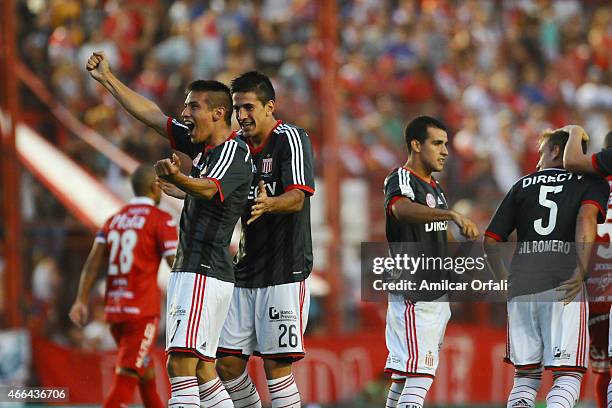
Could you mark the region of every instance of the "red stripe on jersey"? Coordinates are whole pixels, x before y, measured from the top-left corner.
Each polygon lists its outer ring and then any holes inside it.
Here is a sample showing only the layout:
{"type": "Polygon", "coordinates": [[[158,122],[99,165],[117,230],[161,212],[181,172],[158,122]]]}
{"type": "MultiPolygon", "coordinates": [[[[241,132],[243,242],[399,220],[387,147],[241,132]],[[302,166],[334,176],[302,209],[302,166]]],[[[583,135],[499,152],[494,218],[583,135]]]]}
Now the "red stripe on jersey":
{"type": "Polygon", "coordinates": [[[592,166],[597,173],[603,177],[607,177],[609,175],[605,174],[604,174],[597,161],[596,154],[594,154],[591,156],[591,160],[592,166]]]}
{"type": "Polygon", "coordinates": [[[281,120],[277,120],[276,124],[269,133],[266,138],[263,142],[262,144],[255,148],[252,143],[250,138],[246,139],[249,146],[250,151],[252,155],[254,155],[262,151],[263,149],[266,145],[276,129],[282,122],[281,120]]]}
{"type": "Polygon", "coordinates": [[[300,316],[299,315],[300,323],[300,327],[301,339],[302,349],[305,349],[304,345],[303,332],[304,332],[303,327],[303,309],[305,298],[305,285],[304,281],[301,281],[300,284],[299,306],[299,310],[300,316]]]}
{"type": "Polygon", "coordinates": [[[206,281],[207,276],[203,275],[199,275],[201,283],[200,285],[201,291],[198,301],[198,313],[196,323],[194,330],[193,339],[194,345],[193,347],[197,349],[198,344],[197,344],[200,325],[202,315],[202,311],[204,308],[205,291],[206,281]]]}
{"type": "Polygon", "coordinates": [[[215,178],[207,177],[207,179],[212,181],[213,182],[214,182],[217,187],[220,200],[222,202],[224,201],[224,197],[219,180],[215,178]]]}
{"type": "Polygon", "coordinates": [[[591,204],[597,207],[599,211],[605,219],[606,215],[606,213],[603,209],[601,205],[596,201],[592,200],[585,200],[581,202],[581,205],[587,204],[591,204]]]}
{"type": "Polygon", "coordinates": [[[499,242],[504,242],[505,240],[497,234],[490,231],[486,231],[485,234],[485,236],[487,236],[499,242]]]}
{"type": "Polygon", "coordinates": [[[299,184],[292,184],[285,188],[285,192],[296,189],[302,190],[305,192],[311,194],[309,195],[313,195],[315,191],[314,189],[308,186],[299,184]]]}
{"type": "Polygon", "coordinates": [[[413,372],[417,373],[418,367],[418,360],[419,356],[418,341],[416,326],[415,304],[413,303],[411,306],[411,335],[413,336],[414,342],[413,340],[414,345],[413,346],[415,354],[414,359],[414,365],[413,372]]]}
{"type": "Polygon", "coordinates": [[[398,201],[403,198],[406,198],[403,196],[400,195],[392,197],[386,209],[388,214],[391,215],[393,215],[392,208],[393,205],[398,201]]]}
{"type": "Polygon", "coordinates": [[[176,149],[176,141],[172,131],[172,118],[168,116],[166,126],[166,132],[172,149],[176,149]]]}

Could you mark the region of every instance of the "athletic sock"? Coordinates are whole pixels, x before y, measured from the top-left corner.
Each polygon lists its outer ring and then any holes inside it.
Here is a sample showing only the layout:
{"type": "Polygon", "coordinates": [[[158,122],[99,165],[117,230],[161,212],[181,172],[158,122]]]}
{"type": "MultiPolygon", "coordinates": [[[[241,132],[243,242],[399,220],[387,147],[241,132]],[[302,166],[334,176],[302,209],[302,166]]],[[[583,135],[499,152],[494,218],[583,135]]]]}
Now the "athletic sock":
{"type": "Polygon", "coordinates": [[[230,397],[219,378],[216,378],[208,382],[199,386],[199,398],[201,407],[207,408],[211,407],[220,408],[233,408],[234,406],[230,397]]]}
{"type": "Polygon", "coordinates": [[[259,395],[249,375],[247,370],[245,370],[242,375],[235,379],[227,381],[223,381],[223,383],[234,404],[234,408],[260,408],[262,407],[259,395]]]}
{"type": "Polygon", "coordinates": [[[397,404],[397,408],[413,408],[422,407],[427,393],[433,382],[432,377],[407,377],[401,394],[397,404]]]}
{"type": "Polygon", "coordinates": [[[405,383],[405,378],[393,378],[392,376],[392,381],[389,390],[386,402],[385,408],[396,408],[405,383]]]}
{"type": "Polygon", "coordinates": [[[132,402],[134,390],[138,382],[138,377],[121,374],[115,374],[114,381],[109,394],[105,400],[103,406],[105,408],[114,408],[127,407],[128,404],[132,402]]]}
{"type": "Polygon", "coordinates": [[[541,383],[542,371],[540,367],[536,370],[522,371],[516,371],[515,374],[513,387],[509,395],[507,402],[507,408],[534,408],[536,396],[541,383]]]}
{"type": "Polygon", "coordinates": [[[267,381],[271,398],[272,408],[278,408],[282,407],[287,408],[301,408],[301,401],[298,389],[294,379],[293,374],[287,376],[267,381]]]}
{"type": "Polygon", "coordinates": [[[199,408],[200,404],[200,400],[198,390],[198,381],[196,376],[182,376],[180,377],[176,377],[170,378],[171,388],[171,396],[168,402],[168,408],[199,408]]]}
{"type": "Polygon", "coordinates": [[[573,408],[579,398],[580,392],[580,387],[583,374],[571,372],[557,372],[553,378],[553,384],[546,398],[547,408],[573,408]]]}
{"type": "Polygon", "coordinates": [[[147,380],[140,380],[138,385],[142,401],[145,408],[164,408],[165,406],[162,402],[156,388],[155,378],[147,380]]]}

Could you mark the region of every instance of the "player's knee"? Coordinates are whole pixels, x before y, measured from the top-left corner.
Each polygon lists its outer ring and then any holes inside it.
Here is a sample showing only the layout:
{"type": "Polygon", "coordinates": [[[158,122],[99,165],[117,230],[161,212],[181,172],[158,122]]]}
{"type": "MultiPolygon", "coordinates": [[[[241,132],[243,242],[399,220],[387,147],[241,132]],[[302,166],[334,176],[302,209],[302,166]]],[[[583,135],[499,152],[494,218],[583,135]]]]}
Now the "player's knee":
{"type": "Polygon", "coordinates": [[[167,365],[167,370],[169,377],[188,376],[194,376],[196,369],[197,364],[199,360],[195,357],[190,356],[179,353],[172,353],[168,356],[167,365]]]}
{"type": "Polygon", "coordinates": [[[222,381],[228,381],[239,377],[246,369],[247,361],[238,357],[230,356],[225,357],[217,358],[216,365],[216,370],[218,374],[222,381]]]}
{"type": "Polygon", "coordinates": [[[287,359],[264,359],[264,370],[268,379],[274,379],[287,376],[291,374],[292,370],[292,364],[291,360],[287,359]]]}

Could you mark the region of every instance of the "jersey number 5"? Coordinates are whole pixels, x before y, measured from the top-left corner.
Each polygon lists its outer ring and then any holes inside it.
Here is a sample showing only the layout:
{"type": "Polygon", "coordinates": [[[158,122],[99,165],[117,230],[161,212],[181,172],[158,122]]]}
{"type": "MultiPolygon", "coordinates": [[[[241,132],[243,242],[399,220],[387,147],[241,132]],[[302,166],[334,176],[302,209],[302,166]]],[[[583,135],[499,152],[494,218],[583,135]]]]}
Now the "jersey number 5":
{"type": "Polygon", "coordinates": [[[543,217],[534,221],[534,230],[540,235],[549,235],[554,229],[556,225],[558,209],[557,203],[547,198],[549,193],[556,194],[562,192],[563,186],[560,185],[556,186],[541,186],[539,194],[539,204],[550,209],[547,225],[545,228],[543,225],[543,217]]]}
{"type": "Polygon", "coordinates": [[[117,275],[119,271],[123,274],[127,274],[130,270],[134,259],[133,251],[138,239],[137,233],[133,230],[129,229],[121,233],[116,230],[112,230],[107,234],[107,239],[111,246],[110,251],[108,275],[112,276],[117,275]]]}

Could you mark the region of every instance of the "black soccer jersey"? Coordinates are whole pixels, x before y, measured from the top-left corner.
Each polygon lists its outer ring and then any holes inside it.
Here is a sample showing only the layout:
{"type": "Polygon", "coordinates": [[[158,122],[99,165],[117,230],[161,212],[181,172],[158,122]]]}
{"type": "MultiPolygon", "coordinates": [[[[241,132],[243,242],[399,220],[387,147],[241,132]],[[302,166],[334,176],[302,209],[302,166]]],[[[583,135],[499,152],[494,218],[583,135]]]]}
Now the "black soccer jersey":
{"type": "Polygon", "coordinates": [[[510,267],[509,286],[510,296],[531,293],[537,293],[557,287],[561,281],[568,279],[576,265],[575,241],[576,219],[580,206],[586,203],[596,205],[600,211],[597,222],[604,223],[610,188],[605,180],[594,176],[574,174],[558,168],[548,168],[523,177],[513,186],[499,206],[485,234],[498,241],[506,241],[513,230],[517,229],[517,244],[510,267]]]}
{"type": "Polygon", "coordinates": [[[208,178],[217,184],[218,192],[211,200],[195,198],[187,193],[180,221],[179,244],[172,272],[195,272],[230,282],[235,281],[231,256],[228,249],[234,228],[245,207],[252,179],[252,162],[247,144],[233,133],[225,142],[215,147],[191,143],[187,128],[176,120],[168,119],[167,132],[172,147],[189,155],[193,160],[190,176],[196,178],[208,178]]]}
{"type": "Polygon", "coordinates": [[[432,177],[431,182],[426,181],[416,175],[408,169],[402,167],[394,170],[387,177],[384,184],[386,219],[386,235],[388,242],[415,242],[438,243],[446,245],[447,237],[448,221],[439,221],[420,224],[414,224],[398,221],[391,213],[391,206],[398,200],[403,197],[407,198],[416,203],[426,205],[432,208],[449,209],[442,189],[437,181],[432,177]]]}
{"type": "MultiPolygon", "coordinates": [[[[433,221],[425,223],[409,223],[398,220],[391,212],[392,205],[400,199],[406,198],[414,202],[432,208],[449,209],[442,189],[438,182],[432,177],[430,182],[424,180],[408,169],[402,167],[392,171],[387,177],[384,184],[386,219],[386,235],[391,256],[404,255],[419,257],[423,255],[430,257],[445,257],[447,252],[447,237],[448,221],[433,221]]],[[[418,288],[423,281],[430,283],[439,282],[450,278],[449,271],[430,269],[422,269],[415,272],[411,272],[409,276],[403,275],[398,271],[390,272],[395,278],[408,279],[417,283],[418,288]]],[[[424,300],[429,301],[437,299],[447,291],[441,290],[422,290],[404,295],[414,301],[424,300]]]]}
{"type": "Polygon", "coordinates": [[[304,130],[278,121],[265,144],[251,151],[255,173],[248,199],[248,205],[244,208],[241,219],[242,229],[239,251],[235,259],[236,286],[241,287],[257,288],[301,281],[307,278],[312,269],[312,250],[310,216],[310,197],[314,192],[313,152],[309,138],[304,130]],[[257,193],[257,187],[260,180],[264,181],[268,196],[278,196],[292,189],[301,189],[305,194],[302,211],[284,214],[278,213],[266,213],[250,224],[246,224],[250,216],[252,205],[257,193]]]}
{"type": "Polygon", "coordinates": [[[597,153],[592,155],[592,164],[596,171],[603,177],[609,177],[612,173],[612,148],[609,148],[597,153]]]}

